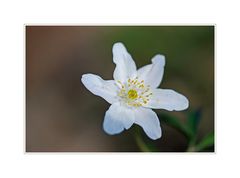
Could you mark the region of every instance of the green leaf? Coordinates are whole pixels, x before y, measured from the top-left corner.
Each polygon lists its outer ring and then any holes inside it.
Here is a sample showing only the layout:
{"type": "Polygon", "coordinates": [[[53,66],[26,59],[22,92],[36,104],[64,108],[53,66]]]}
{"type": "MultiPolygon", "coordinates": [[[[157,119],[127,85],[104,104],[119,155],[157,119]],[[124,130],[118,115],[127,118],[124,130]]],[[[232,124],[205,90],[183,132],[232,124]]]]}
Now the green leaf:
{"type": "Polygon", "coordinates": [[[214,144],[214,134],[213,132],[209,134],[200,141],[200,143],[199,143],[195,146],[197,151],[200,151],[210,147],[211,146],[215,145],[214,144]]]}
{"type": "Polygon", "coordinates": [[[198,110],[191,112],[188,114],[187,123],[187,124],[189,128],[194,133],[192,134],[196,135],[198,126],[199,123],[202,115],[202,111],[203,110],[199,109],[198,110]]]}
{"type": "Polygon", "coordinates": [[[194,134],[190,128],[188,126],[183,123],[182,123],[175,117],[164,114],[160,114],[162,115],[159,114],[159,115],[160,120],[164,122],[170,126],[176,129],[182,133],[188,138],[191,139],[194,135],[194,134]]]}

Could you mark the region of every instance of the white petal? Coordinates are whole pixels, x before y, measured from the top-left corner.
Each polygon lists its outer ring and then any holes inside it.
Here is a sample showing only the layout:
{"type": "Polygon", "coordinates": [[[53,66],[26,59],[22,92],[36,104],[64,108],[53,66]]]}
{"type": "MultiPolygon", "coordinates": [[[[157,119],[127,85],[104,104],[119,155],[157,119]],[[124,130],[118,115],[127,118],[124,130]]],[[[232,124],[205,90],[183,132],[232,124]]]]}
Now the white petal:
{"type": "Polygon", "coordinates": [[[85,74],[83,75],[81,80],[83,84],[84,84],[86,88],[94,94],[103,98],[108,102],[111,104],[117,101],[118,101],[117,96],[117,92],[118,88],[115,84],[115,81],[113,80],[104,80],[100,77],[96,75],[92,74],[85,74]]]}
{"type": "Polygon", "coordinates": [[[114,71],[114,75],[113,76],[116,81],[120,80],[120,81],[124,82],[125,81],[129,78],[135,77],[137,73],[136,70],[136,65],[130,54],[128,53],[126,49],[122,43],[115,43],[113,46],[112,53],[113,51],[113,61],[116,65],[116,67],[114,71]]]}
{"type": "Polygon", "coordinates": [[[137,71],[137,75],[140,80],[144,80],[144,82],[146,85],[150,85],[153,88],[157,88],[160,84],[162,80],[164,71],[165,61],[165,57],[162,55],[158,54],[152,58],[152,64],[151,64],[144,66],[137,71]]]}
{"type": "Polygon", "coordinates": [[[146,108],[147,107],[155,109],[165,109],[171,111],[175,110],[178,111],[187,109],[189,105],[189,102],[187,98],[181,94],[169,89],[155,89],[153,90],[152,91],[153,95],[151,96],[150,101],[146,104],[146,108]]]}
{"type": "Polygon", "coordinates": [[[113,104],[112,104],[108,110],[106,111],[104,120],[103,125],[105,132],[111,135],[120,133],[121,132],[125,129],[129,129],[131,127],[134,122],[134,111],[128,107],[124,106],[123,106],[118,102],[113,104]]]}
{"type": "Polygon", "coordinates": [[[148,108],[145,108],[141,107],[135,110],[135,123],[141,126],[145,132],[151,139],[155,140],[161,137],[162,133],[159,120],[155,112],[148,108]]]}

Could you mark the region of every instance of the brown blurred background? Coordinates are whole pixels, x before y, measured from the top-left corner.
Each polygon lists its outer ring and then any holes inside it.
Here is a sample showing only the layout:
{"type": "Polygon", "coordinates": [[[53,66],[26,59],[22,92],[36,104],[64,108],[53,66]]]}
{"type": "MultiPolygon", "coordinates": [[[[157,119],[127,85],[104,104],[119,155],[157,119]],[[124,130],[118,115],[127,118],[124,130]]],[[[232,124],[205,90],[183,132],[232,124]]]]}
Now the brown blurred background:
{"type": "MultiPolygon", "coordinates": [[[[134,127],[127,131],[115,136],[110,136],[105,133],[102,128],[102,124],[105,112],[110,105],[101,98],[93,95],[86,89],[80,81],[81,75],[85,73],[94,73],[99,75],[104,79],[112,79],[112,77],[115,66],[112,61],[112,45],[119,41],[123,42],[134,59],[138,67],[151,63],[151,59],[155,54],[160,53],[166,55],[166,66],[161,88],[171,88],[187,96],[190,102],[189,110],[201,108],[202,112],[202,119],[199,128],[198,137],[200,138],[210,131],[214,130],[214,26],[177,26],[133,27],[129,26],[125,27],[116,27],[58,26],[26,26],[26,151],[30,152],[49,151],[82,151],[93,152],[101,151],[108,152],[123,151],[125,152],[140,151],[134,138],[134,127]]],[[[186,138],[174,129],[161,122],[163,133],[162,138],[156,141],[150,141],[158,147],[159,151],[185,151],[187,146],[187,142],[186,138]]],[[[157,112],[162,112],[179,117],[182,122],[184,122],[186,111],[182,112],[170,112],[159,110],[157,112]]]]}

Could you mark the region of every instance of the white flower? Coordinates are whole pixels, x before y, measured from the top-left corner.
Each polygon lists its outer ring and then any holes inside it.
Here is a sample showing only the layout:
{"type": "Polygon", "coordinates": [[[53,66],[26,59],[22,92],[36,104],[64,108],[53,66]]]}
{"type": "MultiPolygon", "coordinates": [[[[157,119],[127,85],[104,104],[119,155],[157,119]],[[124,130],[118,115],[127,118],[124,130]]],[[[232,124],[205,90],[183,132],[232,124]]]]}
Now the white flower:
{"type": "Polygon", "coordinates": [[[160,85],[164,73],[165,57],[159,54],[154,56],[152,59],[152,64],[147,65],[137,70],[136,65],[131,56],[122,43],[115,43],[112,50],[113,54],[113,61],[116,65],[113,76],[114,80],[104,80],[99,76],[92,74],[84,74],[81,80],[85,87],[94,94],[103,98],[111,104],[110,108],[106,111],[103,126],[104,131],[111,135],[117,134],[121,132],[125,129],[129,129],[134,123],[140,125],[149,137],[154,140],[161,137],[162,133],[159,120],[155,112],[154,112],[149,108],[158,109],[165,109],[169,111],[177,110],[178,111],[188,108],[189,103],[186,97],[170,89],[160,89],[156,88],[160,85]]]}

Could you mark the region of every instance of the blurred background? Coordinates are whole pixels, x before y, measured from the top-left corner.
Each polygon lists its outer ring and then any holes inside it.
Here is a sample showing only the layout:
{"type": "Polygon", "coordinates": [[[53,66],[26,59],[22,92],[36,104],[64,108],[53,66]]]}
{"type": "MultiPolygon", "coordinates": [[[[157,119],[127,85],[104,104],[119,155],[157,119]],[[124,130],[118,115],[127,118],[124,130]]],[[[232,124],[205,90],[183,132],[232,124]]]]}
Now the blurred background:
{"type": "MultiPolygon", "coordinates": [[[[188,127],[189,117],[193,117],[195,125],[194,143],[201,142],[209,133],[214,132],[214,26],[106,26],[34,26],[26,26],[26,152],[69,152],[73,151],[80,152],[132,152],[147,151],[170,152],[183,152],[187,150],[199,151],[192,149],[189,137],[181,131],[188,127]],[[103,131],[102,126],[104,115],[110,105],[102,98],[95,96],[86,89],[80,81],[81,75],[85,73],[92,73],[100,75],[104,79],[112,79],[115,66],[112,61],[112,45],[119,41],[124,43],[136,63],[138,68],[151,62],[151,58],[158,53],[165,55],[166,61],[164,77],[160,87],[173,89],[186,96],[190,102],[189,110],[177,112],[170,112],[163,110],[155,110],[159,116],[163,133],[162,138],[155,141],[149,140],[141,128],[136,125],[118,135],[110,136],[103,131]],[[181,124],[180,129],[176,125],[176,119],[181,124]],[[172,118],[175,118],[174,122],[170,122],[172,118]]],[[[214,152],[214,145],[208,145],[203,151],[214,152]]]]}

